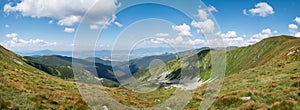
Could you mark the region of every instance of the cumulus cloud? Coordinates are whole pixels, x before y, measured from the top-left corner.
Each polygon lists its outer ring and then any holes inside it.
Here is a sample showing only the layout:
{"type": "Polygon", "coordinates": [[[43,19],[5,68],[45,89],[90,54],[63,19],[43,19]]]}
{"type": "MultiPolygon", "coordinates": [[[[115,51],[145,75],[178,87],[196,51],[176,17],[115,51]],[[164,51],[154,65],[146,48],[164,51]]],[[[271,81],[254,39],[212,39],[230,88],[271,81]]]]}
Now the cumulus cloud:
{"type": "Polygon", "coordinates": [[[18,34],[16,33],[9,33],[11,34],[6,34],[5,37],[8,38],[12,38],[13,39],[18,37],[18,34]]]}
{"type": "Polygon", "coordinates": [[[228,38],[238,37],[237,36],[237,35],[236,31],[229,31],[225,34],[221,34],[221,37],[228,38]]]}
{"type": "Polygon", "coordinates": [[[248,43],[252,44],[258,42],[263,39],[273,36],[275,36],[273,35],[279,33],[277,31],[273,31],[269,28],[265,28],[267,29],[263,29],[260,33],[256,34],[253,35],[248,41],[248,43]]]}
{"type": "Polygon", "coordinates": [[[194,45],[192,46],[199,45],[205,45],[206,43],[206,41],[201,39],[196,39],[192,40],[192,39],[187,40],[180,36],[177,37],[172,39],[173,38],[160,38],[152,39],[151,42],[157,44],[166,43],[171,44],[176,46],[176,45],[178,46],[183,45],[187,46],[185,45],[194,45]]]}
{"type": "Polygon", "coordinates": [[[253,35],[253,38],[258,39],[263,39],[269,37],[271,37],[273,33],[274,33],[276,32],[271,32],[273,31],[269,28],[265,28],[267,29],[263,29],[260,33],[253,35]]]}
{"type": "Polygon", "coordinates": [[[298,26],[294,24],[289,24],[288,27],[289,27],[289,31],[293,33],[297,32],[298,26]]]}
{"type": "Polygon", "coordinates": [[[296,17],[294,21],[298,23],[299,25],[300,23],[300,17],[296,17]]]}
{"type": "Polygon", "coordinates": [[[72,33],[76,30],[73,28],[67,28],[67,26],[64,30],[64,32],[71,33],[72,33]]]}
{"type": "Polygon", "coordinates": [[[208,19],[209,15],[206,11],[207,10],[201,9],[199,9],[198,12],[198,17],[203,20],[204,20],[208,19]]]}
{"type": "Polygon", "coordinates": [[[191,25],[199,30],[196,31],[199,33],[210,34],[214,33],[215,29],[215,23],[210,19],[208,19],[204,21],[195,22],[197,21],[192,21],[191,25]]]}
{"type": "Polygon", "coordinates": [[[193,45],[205,45],[206,43],[206,41],[201,39],[197,39],[193,40],[189,40],[186,44],[193,45]]]}
{"type": "Polygon", "coordinates": [[[199,8],[198,10],[198,14],[196,15],[199,19],[200,17],[200,20],[207,20],[209,17],[209,13],[207,12],[218,12],[218,11],[214,6],[210,6],[206,8],[199,8]]]}
{"type": "Polygon", "coordinates": [[[192,36],[191,32],[189,31],[191,30],[190,26],[184,23],[185,24],[179,25],[173,25],[172,28],[174,31],[178,32],[178,35],[184,37],[188,37],[192,36]]]}
{"type": "Polygon", "coordinates": [[[11,5],[11,3],[7,4],[5,4],[4,8],[4,12],[8,13],[19,12],[24,16],[29,16],[35,18],[39,18],[44,17],[51,18],[57,20],[58,20],[58,24],[64,26],[72,26],[80,22],[81,21],[87,22],[92,24],[105,25],[106,25],[113,22],[114,21],[109,21],[109,18],[113,18],[115,12],[120,5],[117,2],[117,0],[87,0],[89,1],[83,0],[23,0],[19,3],[18,3],[14,6],[11,5]],[[90,13],[87,14],[85,13],[89,10],[90,13]],[[85,14],[85,19],[83,19],[83,18],[85,14]]]}
{"type": "MultiPolygon", "coordinates": [[[[300,32],[298,32],[298,26],[295,24],[290,24],[288,25],[289,31],[290,32],[292,36],[299,37],[300,37],[300,32]]],[[[300,23],[300,17],[296,17],[294,20],[294,22],[298,23],[299,25],[300,23]]]]}
{"type": "Polygon", "coordinates": [[[300,37],[300,32],[296,32],[294,36],[296,37],[300,37]]]}
{"type": "Polygon", "coordinates": [[[173,45],[177,45],[198,46],[217,46],[215,45],[222,46],[243,46],[248,45],[247,41],[245,40],[244,36],[238,36],[236,31],[229,31],[225,33],[218,32],[220,33],[217,33],[215,34],[223,39],[210,39],[206,40],[198,39],[191,39],[188,37],[183,37],[179,36],[175,38],[166,38],[158,37],[154,39],[151,40],[151,42],[157,44],[164,43],[168,43],[173,45]]]}
{"type": "Polygon", "coordinates": [[[224,45],[227,46],[243,46],[247,45],[247,44],[244,39],[243,37],[233,37],[231,38],[226,38],[222,39],[224,40],[224,45]]]}
{"type": "Polygon", "coordinates": [[[254,44],[260,41],[262,39],[257,39],[252,37],[248,40],[246,41],[250,44],[254,44]]]}
{"type": "Polygon", "coordinates": [[[9,33],[11,34],[6,34],[5,37],[10,39],[10,40],[4,43],[2,43],[2,44],[11,48],[15,48],[15,47],[19,48],[19,47],[23,48],[21,47],[38,47],[53,46],[57,45],[57,43],[55,42],[49,42],[39,39],[35,39],[25,40],[18,37],[20,36],[16,33],[9,33]]]}
{"type": "Polygon", "coordinates": [[[209,12],[218,12],[218,11],[215,7],[211,6],[210,6],[206,8],[199,8],[198,11],[197,18],[198,16],[199,20],[193,20],[191,23],[191,25],[195,28],[197,28],[197,32],[199,33],[206,34],[213,34],[215,31],[215,24],[212,19],[209,18],[209,12]]]}
{"type": "MultiPolygon", "coordinates": [[[[223,40],[225,46],[244,46],[248,44],[245,42],[244,35],[242,36],[238,36],[236,31],[229,31],[226,33],[217,33],[217,35],[221,37],[223,40]]],[[[211,40],[210,42],[212,42],[211,40]]]]}
{"type": "Polygon", "coordinates": [[[248,13],[248,11],[251,15],[256,16],[266,17],[275,13],[272,6],[271,7],[268,3],[264,2],[261,2],[257,4],[256,3],[255,8],[247,10],[243,10],[243,12],[245,15],[249,15],[248,13]]]}
{"type": "Polygon", "coordinates": [[[154,36],[159,37],[168,37],[169,35],[169,33],[158,33],[154,36]]]}
{"type": "Polygon", "coordinates": [[[76,24],[80,22],[81,16],[78,16],[72,15],[67,17],[66,17],[58,21],[58,25],[65,26],[74,26],[72,25],[76,24]]]}

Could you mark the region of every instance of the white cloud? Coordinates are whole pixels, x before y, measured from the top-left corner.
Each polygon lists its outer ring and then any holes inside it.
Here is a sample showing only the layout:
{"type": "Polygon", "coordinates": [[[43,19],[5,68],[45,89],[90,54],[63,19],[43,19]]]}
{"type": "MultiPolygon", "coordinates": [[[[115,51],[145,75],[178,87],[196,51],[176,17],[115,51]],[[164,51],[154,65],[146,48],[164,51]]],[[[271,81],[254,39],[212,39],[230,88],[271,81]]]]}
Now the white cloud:
{"type": "Polygon", "coordinates": [[[243,12],[244,15],[249,15],[246,9],[244,9],[243,12]]]}
{"type": "Polygon", "coordinates": [[[210,6],[206,9],[210,12],[218,12],[218,11],[214,6],[210,6]]]}
{"type": "Polygon", "coordinates": [[[73,28],[67,28],[67,26],[64,30],[64,32],[71,33],[72,33],[76,30],[73,28]]]}
{"type": "Polygon", "coordinates": [[[225,34],[221,34],[221,37],[228,38],[238,37],[237,36],[237,35],[235,31],[229,31],[225,34]]]}
{"type": "Polygon", "coordinates": [[[48,21],[48,24],[53,24],[54,22],[55,21],[52,20],[48,21]]]}
{"type": "Polygon", "coordinates": [[[154,36],[159,37],[168,37],[169,35],[169,33],[158,33],[154,36]]]}
{"type": "Polygon", "coordinates": [[[34,39],[26,40],[19,38],[17,33],[12,33],[10,34],[6,34],[5,38],[6,37],[11,39],[10,40],[4,43],[2,43],[3,45],[8,47],[11,48],[20,48],[27,47],[25,48],[38,47],[53,46],[57,45],[57,43],[55,42],[49,42],[39,39],[34,39]]]}
{"type": "Polygon", "coordinates": [[[209,18],[209,12],[218,12],[218,11],[214,6],[210,6],[206,8],[202,8],[198,9],[197,17],[200,19],[194,21],[194,19],[191,23],[192,26],[196,28],[197,28],[197,32],[199,33],[206,34],[213,34],[215,30],[215,24],[213,20],[209,18]]]}
{"type": "Polygon", "coordinates": [[[203,9],[199,9],[198,12],[198,16],[201,20],[205,20],[208,19],[209,15],[206,11],[206,10],[203,9]]]}
{"type": "Polygon", "coordinates": [[[300,37],[300,32],[296,32],[294,36],[296,37],[300,37]]]}
{"type": "Polygon", "coordinates": [[[178,35],[183,37],[187,37],[192,36],[191,32],[189,31],[191,30],[190,26],[184,23],[183,25],[178,25],[172,26],[172,29],[177,32],[178,32],[178,35]]]}
{"type": "Polygon", "coordinates": [[[83,16],[85,15],[84,23],[85,22],[87,22],[91,24],[108,25],[107,24],[112,22],[113,21],[108,22],[109,18],[114,18],[114,14],[117,9],[120,5],[117,1],[118,0],[87,0],[89,1],[83,0],[22,0],[21,2],[14,6],[11,5],[11,3],[7,4],[5,4],[4,8],[4,12],[8,13],[19,12],[24,16],[29,16],[35,18],[39,18],[44,17],[51,18],[57,20],[59,25],[67,26],[71,26],[76,24],[83,20],[83,16]],[[90,13],[87,14],[85,13],[89,10],[90,13]]]}
{"type": "Polygon", "coordinates": [[[294,24],[289,24],[288,27],[289,27],[289,31],[293,33],[297,32],[298,26],[294,24]]]}
{"type": "MultiPolygon", "coordinates": [[[[229,31],[226,33],[217,33],[218,36],[222,37],[224,45],[227,46],[244,46],[248,44],[245,42],[244,36],[246,35],[241,36],[243,37],[238,36],[236,31],[229,31]]],[[[210,41],[211,43],[215,43],[214,41],[210,41]]]]}
{"type": "Polygon", "coordinates": [[[227,46],[243,46],[247,45],[247,44],[244,39],[243,37],[233,37],[231,38],[226,38],[222,39],[224,40],[224,45],[227,46]]]}
{"type": "Polygon", "coordinates": [[[267,29],[263,29],[260,33],[256,34],[253,35],[252,38],[251,37],[248,41],[248,43],[252,44],[258,42],[263,39],[274,36],[274,34],[278,33],[278,31],[273,31],[269,28],[265,28],[267,29]]]}
{"type": "Polygon", "coordinates": [[[100,28],[99,27],[98,25],[90,25],[90,29],[92,30],[96,30],[100,28]]]}
{"type": "Polygon", "coordinates": [[[254,44],[260,41],[262,39],[250,38],[250,39],[246,41],[250,44],[254,44]]]}
{"type": "Polygon", "coordinates": [[[300,17],[296,17],[294,21],[298,23],[299,25],[300,23],[300,17]]]}
{"type": "Polygon", "coordinates": [[[123,27],[123,25],[122,24],[118,22],[114,22],[114,24],[118,27],[123,27]]]}
{"type": "Polygon", "coordinates": [[[202,8],[198,9],[198,12],[197,17],[201,18],[199,19],[202,20],[207,20],[209,17],[209,13],[207,12],[218,12],[218,11],[214,6],[210,6],[204,9],[205,8],[202,8]]]}
{"type": "Polygon", "coordinates": [[[13,39],[18,37],[18,34],[16,33],[9,33],[11,34],[6,34],[5,37],[8,38],[12,38],[13,39]]]}
{"type": "Polygon", "coordinates": [[[197,21],[192,21],[191,25],[196,28],[198,29],[198,33],[210,34],[214,33],[215,29],[215,23],[210,19],[208,19],[204,21],[195,22],[197,21]]]}
{"type": "Polygon", "coordinates": [[[58,25],[65,26],[73,26],[75,24],[79,23],[81,18],[81,16],[77,16],[71,15],[73,16],[69,16],[62,19],[58,21],[58,25]]]}
{"type": "Polygon", "coordinates": [[[206,41],[201,39],[196,39],[194,40],[190,40],[185,44],[192,45],[205,45],[206,41]]]}
{"type": "Polygon", "coordinates": [[[195,39],[193,40],[188,38],[184,38],[180,36],[179,36],[175,38],[165,38],[159,37],[152,40],[150,41],[153,43],[158,44],[163,43],[167,43],[177,46],[175,45],[197,46],[217,46],[215,45],[222,46],[243,46],[248,45],[247,41],[242,37],[238,36],[236,31],[229,31],[225,33],[217,33],[217,37],[218,36],[222,37],[222,39],[208,39],[210,40],[195,39]]]}
{"type": "MultiPolygon", "coordinates": [[[[256,3],[255,8],[251,9],[248,10],[248,12],[252,14],[253,16],[257,16],[266,17],[275,13],[272,6],[271,7],[268,3],[264,2],[261,2],[257,4],[256,3]]],[[[247,11],[245,9],[243,12],[245,15],[248,15],[247,11]]]]}
{"type": "Polygon", "coordinates": [[[4,25],[5,28],[9,28],[9,25],[5,24],[7,25],[4,25]]]}
{"type": "Polygon", "coordinates": [[[194,45],[192,46],[199,45],[204,45],[206,44],[205,40],[199,39],[195,39],[193,40],[189,39],[189,40],[182,38],[184,37],[179,36],[174,39],[168,38],[160,38],[152,39],[151,42],[157,44],[166,43],[171,44],[175,46],[181,46],[179,45],[183,46],[194,45]]]}

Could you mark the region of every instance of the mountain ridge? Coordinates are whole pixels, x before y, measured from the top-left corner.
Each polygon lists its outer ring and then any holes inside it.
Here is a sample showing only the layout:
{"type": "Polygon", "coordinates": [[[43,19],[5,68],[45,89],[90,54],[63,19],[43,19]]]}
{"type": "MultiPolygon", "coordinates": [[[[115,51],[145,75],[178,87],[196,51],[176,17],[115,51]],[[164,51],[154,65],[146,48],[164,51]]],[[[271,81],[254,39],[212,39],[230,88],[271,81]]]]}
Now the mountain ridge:
{"type": "MultiPolygon", "coordinates": [[[[223,109],[227,110],[232,109],[283,109],[300,109],[299,103],[300,95],[299,89],[300,85],[300,38],[288,36],[275,36],[263,40],[256,44],[245,47],[235,48],[227,51],[227,70],[223,85],[219,94],[210,109],[223,109]]],[[[156,91],[144,94],[139,93],[128,90],[122,87],[116,88],[103,87],[96,85],[92,85],[64,80],[50,75],[31,66],[26,63],[28,60],[19,56],[8,50],[0,46],[0,95],[2,96],[0,100],[0,108],[9,109],[27,108],[54,109],[88,109],[74,84],[87,85],[86,92],[90,92],[90,96],[85,100],[95,100],[93,103],[105,103],[108,108],[114,108],[115,106],[110,104],[110,100],[100,100],[97,102],[93,97],[100,96],[98,92],[92,92],[92,88],[98,88],[104,90],[117,101],[130,107],[136,107],[140,108],[151,107],[160,104],[157,100],[163,101],[170,97],[176,88],[165,89],[163,85],[156,91]]],[[[184,63],[188,62],[190,57],[194,55],[200,55],[199,63],[198,67],[202,70],[199,74],[203,81],[210,79],[210,72],[211,68],[210,61],[211,56],[209,52],[218,50],[211,50],[206,54],[199,52],[180,58],[166,62],[168,71],[176,76],[177,70],[182,69],[179,60],[184,61],[184,63]]],[[[215,90],[206,90],[207,84],[204,84],[196,89],[194,96],[185,107],[186,110],[191,110],[198,109],[200,102],[206,100],[203,96],[204,93],[215,90]]],[[[148,77],[142,77],[143,80],[148,77]]],[[[63,65],[65,63],[57,63],[63,65]]],[[[70,62],[70,59],[65,60],[70,62]]],[[[184,65],[190,65],[188,63],[184,65]]]]}

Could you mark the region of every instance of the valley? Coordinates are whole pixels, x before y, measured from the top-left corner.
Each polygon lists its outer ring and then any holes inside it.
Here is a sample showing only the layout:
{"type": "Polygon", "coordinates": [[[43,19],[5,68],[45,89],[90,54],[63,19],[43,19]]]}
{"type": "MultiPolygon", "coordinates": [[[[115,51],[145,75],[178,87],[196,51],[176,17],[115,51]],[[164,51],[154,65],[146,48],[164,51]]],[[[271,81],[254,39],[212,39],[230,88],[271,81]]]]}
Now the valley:
{"type": "MultiPolygon", "coordinates": [[[[82,59],[53,55],[33,57],[22,57],[0,46],[0,70],[1,74],[0,91],[1,96],[0,103],[0,108],[7,109],[33,108],[48,109],[85,109],[94,108],[103,109],[104,106],[111,109],[131,109],[131,107],[144,108],[154,107],[161,104],[174,94],[178,90],[193,91],[193,97],[186,105],[184,109],[189,110],[197,110],[201,102],[207,100],[203,95],[207,92],[215,91],[206,88],[211,80],[211,71],[213,67],[211,64],[211,52],[217,52],[224,49],[203,48],[171,54],[166,54],[150,56],[131,60],[129,62],[116,62],[119,68],[130,68],[132,75],[141,83],[128,83],[127,85],[121,84],[116,77],[110,61],[103,60],[99,58],[91,58],[82,59]],[[88,79],[89,83],[77,81],[78,79],[74,78],[72,62],[81,65],[82,79],[88,79]],[[156,87],[152,92],[142,93],[126,89],[126,86],[140,88],[156,87]],[[150,65],[152,60],[159,59],[164,63],[150,65]],[[183,71],[191,67],[197,67],[197,72],[183,71]],[[128,107],[118,108],[123,106],[117,106],[113,104],[114,100],[128,107]],[[198,82],[187,86],[182,80],[187,81],[198,82]],[[93,72],[93,68],[96,68],[96,73],[93,72]],[[187,78],[184,76],[192,76],[187,78]],[[89,102],[88,105],[85,101],[89,102]],[[113,98],[107,97],[107,95],[113,98]]],[[[222,88],[215,101],[210,108],[211,110],[226,109],[242,109],[246,110],[259,109],[269,109],[273,110],[290,109],[300,109],[300,94],[299,90],[300,80],[300,39],[295,37],[287,36],[275,36],[263,40],[253,45],[245,47],[237,47],[231,48],[226,51],[226,72],[222,88]]]]}

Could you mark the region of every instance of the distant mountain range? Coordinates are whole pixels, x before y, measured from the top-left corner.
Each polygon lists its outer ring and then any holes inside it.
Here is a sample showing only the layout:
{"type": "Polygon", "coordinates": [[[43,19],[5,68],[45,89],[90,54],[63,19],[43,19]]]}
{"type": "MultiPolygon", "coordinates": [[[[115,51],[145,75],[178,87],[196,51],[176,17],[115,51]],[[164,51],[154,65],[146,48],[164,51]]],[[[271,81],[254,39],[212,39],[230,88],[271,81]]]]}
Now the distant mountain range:
{"type": "MultiPolygon", "coordinates": [[[[158,47],[156,48],[143,48],[137,49],[130,51],[130,59],[134,59],[144,57],[146,56],[159,55],[167,53],[176,53],[176,51],[182,51],[187,49],[181,48],[180,49],[175,51],[173,48],[162,47],[158,47]]],[[[49,55],[56,55],[72,57],[72,51],[64,51],[46,50],[39,50],[41,51],[25,52],[20,52],[22,51],[15,52],[18,54],[22,56],[30,56],[35,57],[49,55]]],[[[111,58],[112,51],[110,50],[97,50],[95,51],[83,51],[79,53],[81,53],[79,57],[78,55],[79,58],[83,58],[94,57],[92,56],[88,56],[95,52],[95,57],[97,57],[106,60],[110,60],[111,58]]],[[[124,55],[128,55],[127,51],[121,50],[115,50],[114,53],[117,54],[124,55]]]]}

